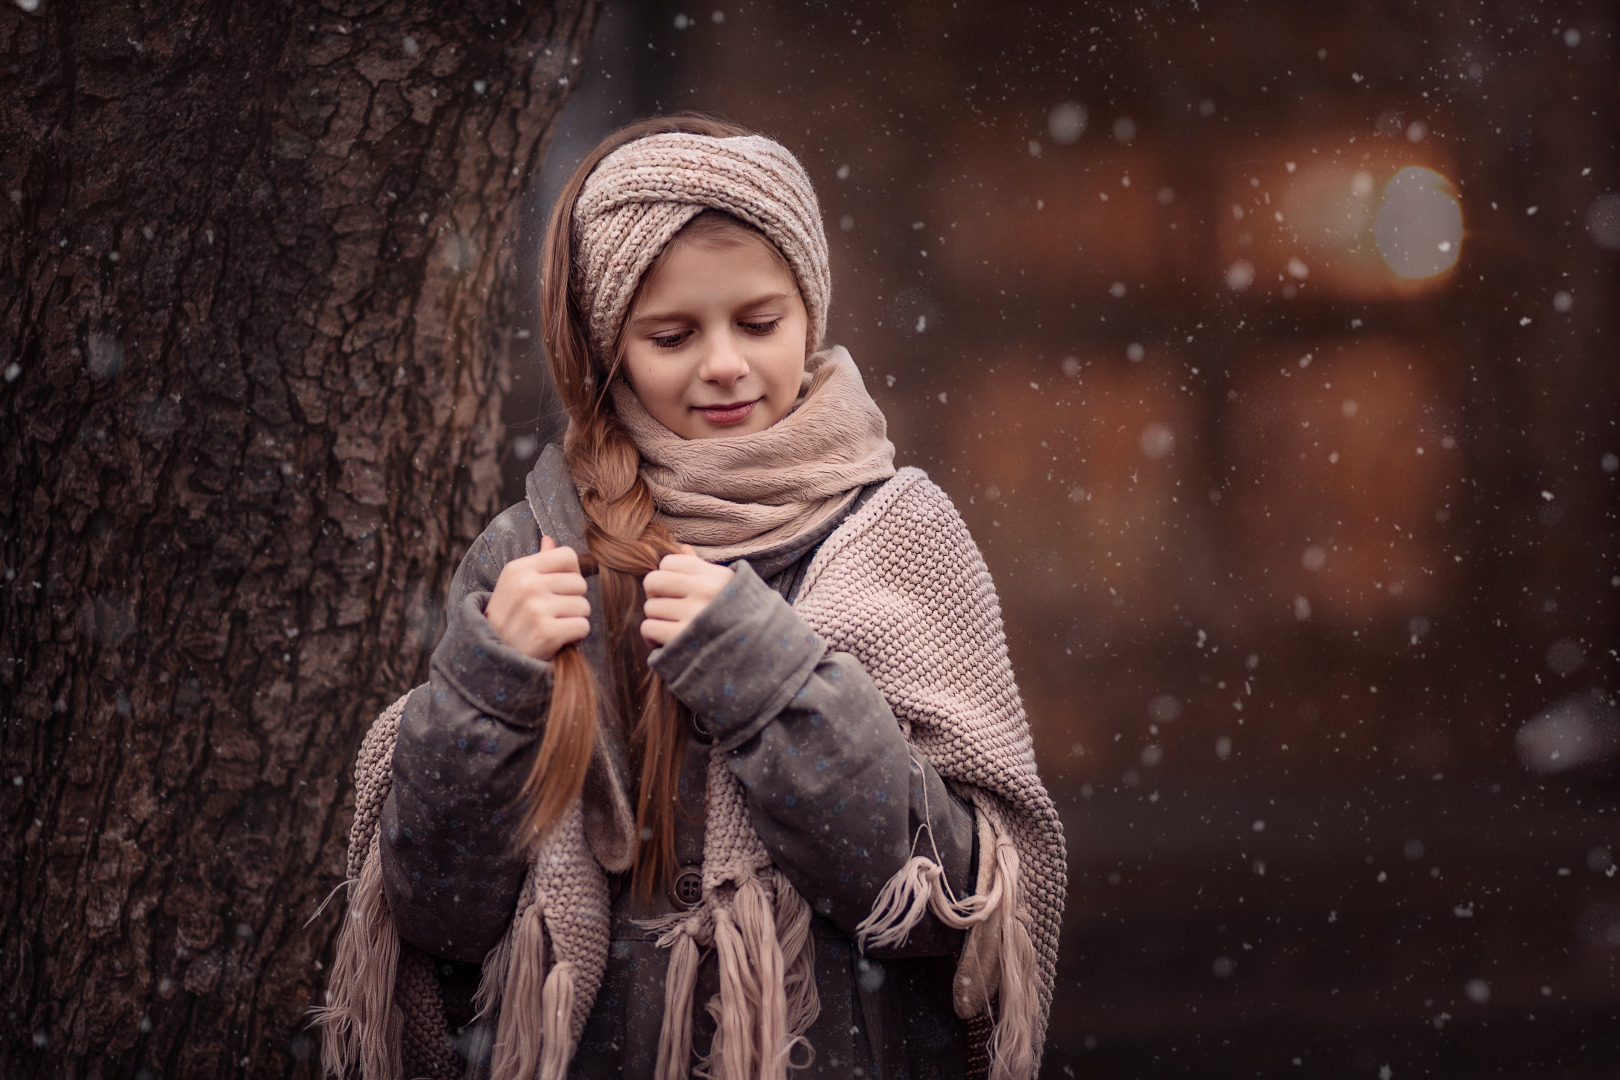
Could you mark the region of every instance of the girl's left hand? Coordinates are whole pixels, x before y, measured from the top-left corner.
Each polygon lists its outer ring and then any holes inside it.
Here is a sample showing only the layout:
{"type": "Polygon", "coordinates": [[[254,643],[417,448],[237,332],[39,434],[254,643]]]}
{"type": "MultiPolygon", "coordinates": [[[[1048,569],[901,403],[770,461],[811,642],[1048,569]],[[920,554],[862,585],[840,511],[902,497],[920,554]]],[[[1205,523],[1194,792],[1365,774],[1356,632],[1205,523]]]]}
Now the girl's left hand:
{"type": "Polygon", "coordinates": [[[646,596],[641,634],[653,648],[666,645],[682,632],[691,622],[727,585],[734,575],[733,570],[702,560],[689,545],[682,545],[679,552],[664,556],[657,569],[646,575],[643,582],[646,596]]]}

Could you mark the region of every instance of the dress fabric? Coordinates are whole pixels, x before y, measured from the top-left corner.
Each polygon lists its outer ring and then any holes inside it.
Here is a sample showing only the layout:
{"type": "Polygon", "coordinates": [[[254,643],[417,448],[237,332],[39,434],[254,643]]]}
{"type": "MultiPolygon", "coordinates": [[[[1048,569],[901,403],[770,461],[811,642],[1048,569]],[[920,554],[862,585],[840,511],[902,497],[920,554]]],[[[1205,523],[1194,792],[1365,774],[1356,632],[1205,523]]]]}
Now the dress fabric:
{"type": "MultiPolygon", "coordinates": [[[[649,660],[684,702],[744,703],[744,708],[700,710],[746,792],[752,821],[773,861],[811,905],[819,1015],[794,1053],[797,1077],[950,1077],[967,1075],[984,1033],[954,1015],[951,980],[964,935],[927,915],[901,946],[860,952],[853,934],[886,882],[915,854],[935,858],[959,896],[972,892],[975,875],[975,812],[908,743],[883,696],[853,656],[833,651],[808,656],[769,644],[805,635],[790,603],[818,546],[862,499],[807,534],[736,563],[734,583],[677,640],[649,660]]],[[[484,955],[500,941],[512,919],[527,861],[510,850],[514,803],[539,742],[550,686],[549,664],[522,656],[501,642],[482,613],[504,563],[538,550],[541,528],[564,543],[582,543],[584,519],[559,451],[549,447],[530,476],[530,499],[500,514],[468,552],[450,589],[447,629],[432,658],[430,681],[410,697],[401,721],[379,834],[383,884],[399,937],[431,960],[457,1053],[479,1071],[491,1034],[470,1022],[470,990],[484,955]]],[[[667,894],[643,903],[628,886],[628,875],[615,875],[607,967],[569,1068],[570,1077],[651,1076],[657,1053],[669,954],[643,922],[679,909],[667,894]]],[[[594,764],[583,803],[594,850],[622,853],[623,839],[611,836],[629,793],[614,789],[613,775],[625,775],[623,721],[604,693],[600,769],[594,764]]],[[[689,816],[677,817],[677,860],[685,866],[701,864],[707,741],[693,737],[683,762],[682,799],[689,816]]],[[[712,956],[700,965],[693,1014],[693,1064],[707,1048],[714,1024],[705,1007],[719,985],[712,956]]],[[[602,670],[602,646],[593,633],[584,653],[602,670]]],[[[594,625],[601,624],[596,581],[589,579],[594,625]]]]}

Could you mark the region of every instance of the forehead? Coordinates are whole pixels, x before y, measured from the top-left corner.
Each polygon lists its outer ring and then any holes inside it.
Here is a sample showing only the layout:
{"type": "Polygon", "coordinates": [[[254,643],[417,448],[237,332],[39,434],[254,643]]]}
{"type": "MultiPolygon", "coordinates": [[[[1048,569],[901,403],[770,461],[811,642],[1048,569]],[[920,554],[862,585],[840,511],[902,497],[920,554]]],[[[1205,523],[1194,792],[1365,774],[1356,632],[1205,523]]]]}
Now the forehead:
{"type": "Polygon", "coordinates": [[[749,246],[757,248],[790,272],[787,259],[776,245],[761,231],[727,214],[714,211],[705,211],[692,219],[672,237],[654,265],[673,251],[690,246],[718,248],[749,246]]]}
{"type": "Polygon", "coordinates": [[[709,295],[730,300],[750,298],[741,294],[757,295],[769,292],[798,293],[796,282],[779,253],[766,239],[742,229],[722,234],[674,238],[646,274],[635,307],[643,310],[652,299],[709,295]]]}

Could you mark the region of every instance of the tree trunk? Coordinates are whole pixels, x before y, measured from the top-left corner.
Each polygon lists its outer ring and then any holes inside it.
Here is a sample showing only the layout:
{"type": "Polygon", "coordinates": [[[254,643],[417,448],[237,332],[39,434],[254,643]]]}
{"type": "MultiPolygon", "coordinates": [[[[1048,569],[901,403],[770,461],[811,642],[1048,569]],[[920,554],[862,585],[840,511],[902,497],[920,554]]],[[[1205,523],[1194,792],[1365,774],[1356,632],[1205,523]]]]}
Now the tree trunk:
{"type": "Polygon", "coordinates": [[[510,340],[518,204],[580,65],[595,2],[347,0],[276,2],[4,0],[0,7],[0,826],[0,1076],[308,1075],[316,1071],[305,1011],[320,999],[337,913],[304,925],[341,878],[354,752],[374,711],[423,677],[453,562],[496,509],[498,421],[510,340]]]}

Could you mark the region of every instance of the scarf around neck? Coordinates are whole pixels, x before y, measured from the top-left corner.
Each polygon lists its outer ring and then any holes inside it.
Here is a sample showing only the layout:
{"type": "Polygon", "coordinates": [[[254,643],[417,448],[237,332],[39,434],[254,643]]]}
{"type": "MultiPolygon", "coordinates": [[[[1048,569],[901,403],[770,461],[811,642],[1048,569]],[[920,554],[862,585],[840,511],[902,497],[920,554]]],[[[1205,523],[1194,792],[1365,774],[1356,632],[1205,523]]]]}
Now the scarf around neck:
{"type": "Polygon", "coordinates": [[[633,439],[642,457],[640,472],[654,499],[659,523],[709,561],[723,562],[789,541],[815,528],[843,509],[863,486],[895,476],[894,447],[886,435],[886,418],[870,396],[848,351],[837,345],[809,357],[800,398],[788,415],[766,430],[741,436],[687,440],[653,419],[623,378],[611,386],[617,416],[633,439]]]}

